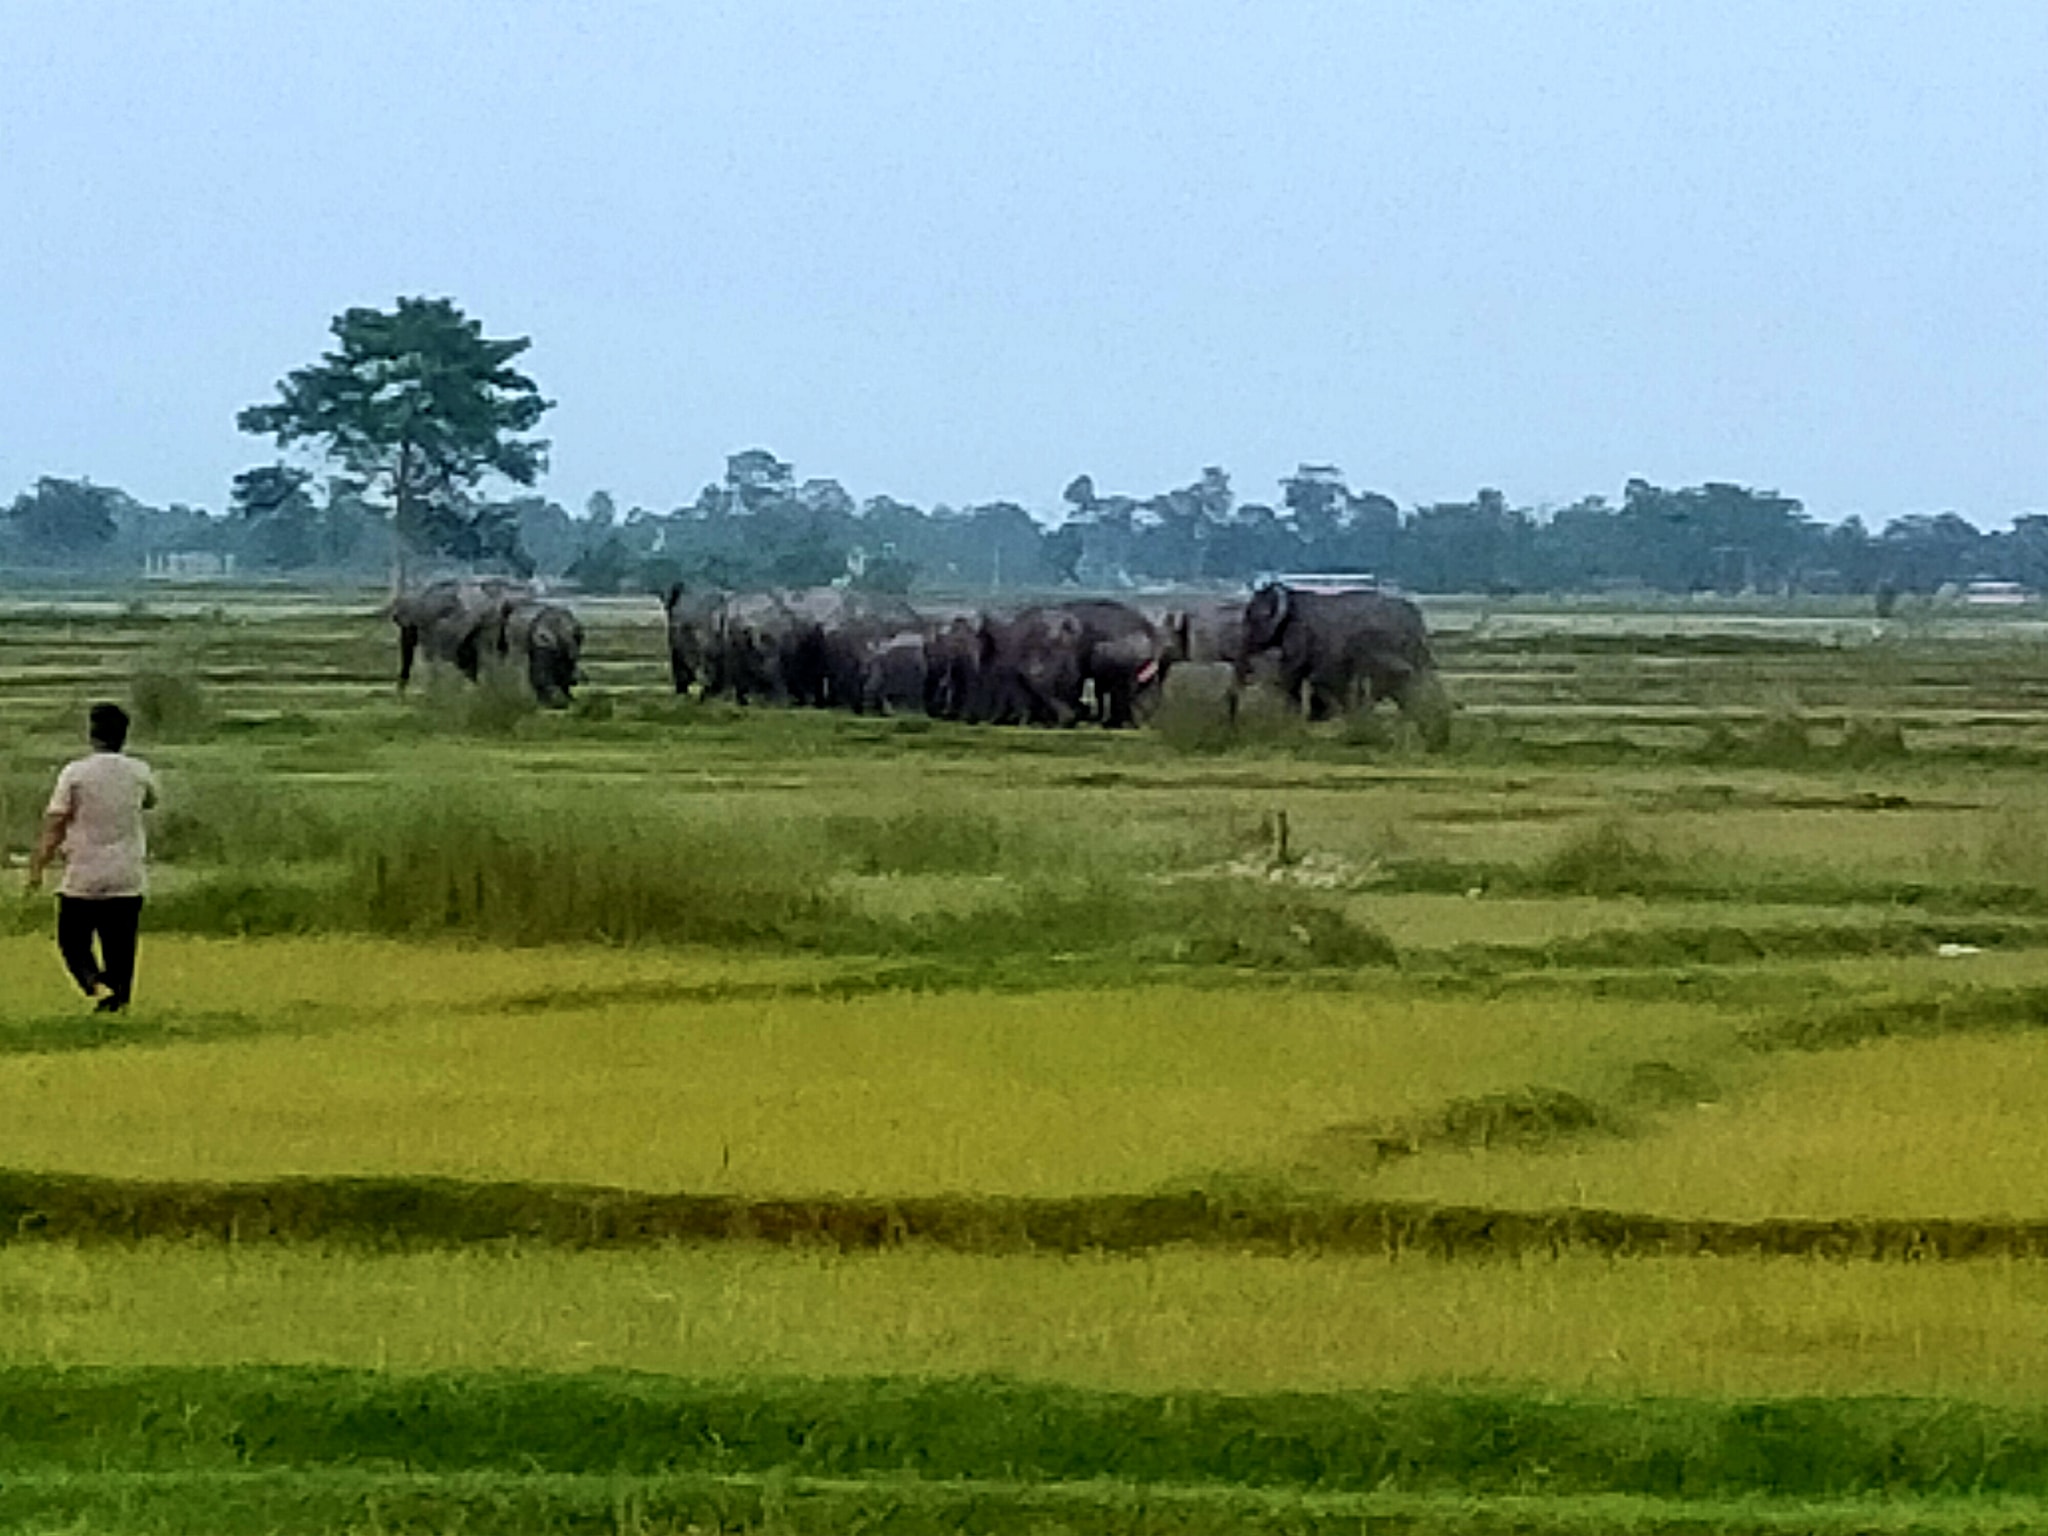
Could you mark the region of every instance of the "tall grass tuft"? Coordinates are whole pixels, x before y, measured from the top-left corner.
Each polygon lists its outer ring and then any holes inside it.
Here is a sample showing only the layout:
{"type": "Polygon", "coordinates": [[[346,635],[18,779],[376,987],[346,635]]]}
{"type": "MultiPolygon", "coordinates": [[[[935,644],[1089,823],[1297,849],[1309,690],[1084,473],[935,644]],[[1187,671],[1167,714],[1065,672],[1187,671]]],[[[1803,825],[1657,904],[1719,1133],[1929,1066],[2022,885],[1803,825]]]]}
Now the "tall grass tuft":
{"type": "Polygon", "coordinates": [[[437,666],[427,668],[417,719],[421,727],[430,732],[463,736],[506,737],[514,735],[526,721],[538,713],[538,704],[513,667],[485,666],[474,684],[451,669],[437,666]]]}
{"type": "Polygon", "coordinates": [[[1273,970],[1392,966],[1399,962],[1395,947],[1381,932],[1352,918],[1328,897],[1286,888],[1254,883],[1160,882],[1098,877],[1079,882],[1033,883],[1021,889],[1014,904],[981,908],[925,921],[890,935],[890,944],[959,960],[1120,954],[1139,964],[1198,965],[1273,970]]]}
{"type": "Polygon", "coordinates": [[[1177,667],[1170,674],[1164,696],[1146,724],[1170,749],[1196,755],[1246,749],[1285,750],[1301,746],[1309,736],[1297,706],[1274,687],[1257,681],[1237,692],[1233,705],[1231,668],[1213,663],[1177,667]]]}
{"type": "Polygon", "coordinates": [[[921,874],[995,875],[1011,866],[1029,869],[1049,839],[1034,836],[1020,820],[1002,818],[958,804],[941,803],[920,810],[880,815],[832,814],[823,819],[823,841],[845,868],[863,876],[921,874]]]}
{"type": "Polygon", "coordinates": [[[1760,767],[1796,767],[1805,765],[1814,755],[1814,745],[1806,719],[1796,709],[1774,709],[1762,722],[1750,745],[1750,759],[1760,767]]]}
{"type": "Polygon", "coordinates": [[[147,738],[161,741],[190,740],[203,736],[213,722],[213,711],[205,690],[192,670],[173,665],[140,667],[131,677],[129,691],[138,731],[147,738]]]}
{"type": "Polygon", "coordinates": [[[1848,722],[1838,749],[1839,756],[1845,764],[1861,767],[1899,761],[1908,756],[1908,748],[1902,728],[1896,719],[1875,717],[1857,717],[1848,722]]]}
{"type": "Polygon", "coordinates": [[[1668,855],[1637,827],[1621,818],[1606,818],[1575,829],[1529,872],[1530,887],[1552,893],[1605,896],[1646,893],[1669,868],[1668,855]]]}
{"type": "Polygon", "coordinates": [[[830,870],[821,852],[792,825],[754,818],[743,824],[670,814],[636,815],[626,808],[566,807],[518,801],[449,806],[420,801],[400,807],[357,835],[349,852],[343,902],[368,930],[396,934],[460,934],[519,945],[583,941],[627,943],[652,940],[706,944],[815,943],[844,909],[824,888],[830,870]]]}

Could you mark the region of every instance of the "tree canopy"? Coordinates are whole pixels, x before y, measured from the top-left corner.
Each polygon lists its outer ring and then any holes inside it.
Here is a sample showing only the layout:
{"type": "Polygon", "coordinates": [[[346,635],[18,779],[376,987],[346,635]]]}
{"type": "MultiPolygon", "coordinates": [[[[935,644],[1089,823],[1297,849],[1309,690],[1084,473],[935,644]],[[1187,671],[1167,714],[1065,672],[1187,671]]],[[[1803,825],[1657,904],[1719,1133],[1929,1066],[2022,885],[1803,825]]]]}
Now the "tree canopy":
{"type": "Polygon", "coordinates": [[[525,436],[554,403],[542,398],[535,383],[510,364],[531,345],[529,338],[491,339],[449,299],[400,298],[393,312],[353,307],[331,321],[338,347],[280,381],[278,402],[246,408],[236,418],[241,431],[273,438],[280,448],[309,442],[341,466],[388,515],[399,537],[422,549],[473,558],[503,552],[505,519],[482,527],[468,494],[490,473],[529,487],[546,467],[547,442],[525,436]]]}

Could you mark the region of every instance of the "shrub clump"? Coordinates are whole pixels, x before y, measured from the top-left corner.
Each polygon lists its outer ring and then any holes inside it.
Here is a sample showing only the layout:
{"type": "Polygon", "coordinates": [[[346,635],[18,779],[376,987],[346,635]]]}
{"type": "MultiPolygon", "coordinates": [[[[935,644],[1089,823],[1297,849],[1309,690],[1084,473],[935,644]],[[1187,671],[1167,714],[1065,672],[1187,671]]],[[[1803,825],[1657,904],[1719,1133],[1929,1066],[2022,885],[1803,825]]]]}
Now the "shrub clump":
{"type": "Polygon", "coordinates": [[[1656,844],[1624,819],[1608,818],[1573,832],[1531,871],[1530,884],[1537,889],[1553,893],[1598,896],[1641,894],[1652,888],[1668,867],[1669,859],[1656,844]]]}
{"type": "Polygon", "coordinates": [[[150,666],[138,670],[131,679],[129,692],[136,724],[142,735],[157,740],[188,739],[202,735],[212,722],[212,710],[203,685],[189,669],[150,666]]]}
{"type": "Polygon", "coordinates": [[[1022,827],[1007,826],[991,815],[958,808],[941,808],[932,812],[883,816],[831,815],[824,822],[824,841],[855,875],[945,874],[984,875],[999,873],[1006,860],[1021,860],[1027,852],[1022,827]]]}
{"type": "Polygon", "coordinates": [[[347,915],[371,931],[401,934],[456,933],[507,943],[667,941],[743,945],[767,942],[810,944],[844,911],[824,890],[825,869],[800,839],[764,829],[671,818],[640,820],[565,814],[562,809],[514,805],[486,809],[417,807],[391,818],[352,847],[343,892],[347,915]]]}
{"type": "Polygon", "coordinates": [[[1848,723],[1838,750],[1842,760],[1850,766],[1865,766],[1901,760],[1909,754],[1901,725],[1894,719],[1857,718],[1848,723]]]}

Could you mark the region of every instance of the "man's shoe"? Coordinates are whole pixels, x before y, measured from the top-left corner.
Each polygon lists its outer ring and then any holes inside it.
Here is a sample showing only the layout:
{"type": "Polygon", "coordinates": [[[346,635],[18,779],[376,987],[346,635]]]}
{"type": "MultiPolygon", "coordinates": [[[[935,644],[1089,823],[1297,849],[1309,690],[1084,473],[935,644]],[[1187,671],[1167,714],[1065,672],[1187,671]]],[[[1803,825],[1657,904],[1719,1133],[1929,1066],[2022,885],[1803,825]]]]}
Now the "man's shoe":
{"type": "Polygon", "coordinates": [[[99,1013],[112,1014],[124,1011],[126,1004],[125,1000],[109,995],[100,999],[95,1005],[94,1012],[99,1013]]]}

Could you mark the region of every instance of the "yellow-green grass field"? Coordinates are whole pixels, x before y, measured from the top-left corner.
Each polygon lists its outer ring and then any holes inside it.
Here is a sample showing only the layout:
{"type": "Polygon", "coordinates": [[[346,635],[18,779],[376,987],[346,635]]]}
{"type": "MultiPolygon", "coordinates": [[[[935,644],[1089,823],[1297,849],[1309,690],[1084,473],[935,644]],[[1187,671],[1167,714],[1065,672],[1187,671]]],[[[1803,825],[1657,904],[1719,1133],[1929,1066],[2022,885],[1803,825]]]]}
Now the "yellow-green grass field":
{"type": "Polygon", "coordinates": [[[914,1247],[889,1253],[791,1253],[741,1244],[680,1246],[610,1254],[508,1249],[399,1255],[152,1242],[128,1249],[29,1246],[0,1252],[0,1297],[12,1320],[0,1342],[0,1366],[320,1366],[395,1372],[633,1370],[702,1379],[983,1376],[1147,1393],[1478,1389],[1581,1396],[1750,1398],[1898,1395],[2021,1404],[2048,1404],[2048,1269],[2025,1263],[1887,1266],[1806,1260],[1549,1260],[1489,1265],[1306,1255],[1273,1258],[1182,1248],[1124,1256],[981,1256],[914,1247]]]}
{"type": "MultiPolygon", "coordinates": [[[[997,995],[958,991],[819,998],[796,991],[728,1000],[689,995],[690,988],[802,982],[802,964],[577,951],[494,951],[341,939],[228,941],[152,937],[145,986],[164,999],[161,1032],[125,1046],[116,1027],[99,1049],[0,1055],[0,1165],[146,1178],[250,1179],[283,1174],[425,1174],[754,1195],[1055,1195],[1188,1188],[1213,1175],[1277,1167],[1332,1127],[1421,1116],[1449,1101],[1543,1083],[1594,1091],[1641,1058],[1681,1055],[1710,1018],[1683,1006],[1342,991],[1293,993],[1275,986],[1080,988],[997,995]],[[578,1003],[578,988],[604,987],[603,1004],[578,1003]],[[553,989],[561,1005],[539,1008],[530,1000],[553,989]]],[[[47,1038],[64,986],[36,939],[0,940],[0,964],[29,979],[0,1014],[0,1043],[15,1016],[47,1038]]]]}
{"type": "MultiPolygon", "coordinates": [[[[15,1180],[83,1176],[153,1188],[337,1178],[565,1186],[763,1201],[1044,1201],[1199,1194],[1256,1214],[1383,1204],[1732,1221],[2027,1223],[2048,1211],[2048,643],[2028,624],[1432,606],[1459,718],[1440,757],[1387,720],[1309,728],[1268,718],[1231,740],[1185,691],[1150,730],[1039,732],[730,708],[669,697],[656,607],[618,599],[588,606],[591,681],[576,709],[549,716],[435,678],[401,701],[373,601],[0,604],[0,848],[17,866],[89,698],[127,696],[164,790],[137,1008],[116,1023],[91,1018],[55,966],[47,903],[0,893],[0,1170],[15,1180]]],[[[40,1241],[29,1210],[0,1257],[0,1410],[59,1374],[191,1367],[218,1392],[269,1366],[474,1379],[628,1372],[766,1393],[772,1381],[1006,1381],[1148,1395],[1478,1391],[1515,1402],[1705,1403],[1740,1420],[1752,1400],[2041,1405],[2048,1270],[2034,1260],[1896,1261],[1252,1251],[1225,1238],[1124,1252],[829,1251],[740,1240],[585,1251],[514,1239],[383,1252],[374,1241],[40,1241]]],[[[1714,1488],[1769,1495],[1797,1481],[1767,1459],[1714,1488]]]]}
{"type": "MultiPolygon", "coordinates": [[[[336,937],[229,941],[160,934],[149,938],[144,985],[167,1001],[99,1034],[62,1021],[72,1002],[42,939],[0,940],[0,961],[22,983],[0,1007],[0,1166],[130,1178],[253,1180],[280,1176],[419,1175],[773,1197],[1051,1196],[1252,1187],[1303,1197],[1389,1198],[1545,1210],[1576,1206],[1692,1218],[2048,1217],[2048,1039],[2022,1031],[1870,1039],[1825,1052],[1774,1048],[1753,1005],[1605,997],[1558,985],[1469,990],[1390,975],[1372,985],[1296,990],[1255,975],[1233,985],[1055,986],[1020,992],[886,990],[821,996],[827,962],[590,948],[503,950],[336,937]],[[1608,1118],[1543,1136],[1436,1134],[1436,1116],[1539,1088],[1569,1095],[1608,1118]],[[1412,1156],[1384,1157],[1372,1138],[1418,1138],[1412,1156]]],[[[2048,953],[1838,962],[1790,978],[1853,1022],[1861,996],[1875,1017],[1921,992],[2006,1000],[2048,985],[2048,953]]]]}

